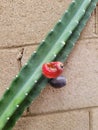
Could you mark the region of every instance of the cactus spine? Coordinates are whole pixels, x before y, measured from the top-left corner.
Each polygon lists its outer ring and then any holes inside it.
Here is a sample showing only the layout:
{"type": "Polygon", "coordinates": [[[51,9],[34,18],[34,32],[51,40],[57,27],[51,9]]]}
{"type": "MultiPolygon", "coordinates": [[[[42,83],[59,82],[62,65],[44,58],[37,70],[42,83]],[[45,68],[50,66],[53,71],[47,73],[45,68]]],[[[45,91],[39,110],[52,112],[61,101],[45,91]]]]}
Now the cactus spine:
{"type": "Polygon", "coordinates": [[[70,52],[74,45],[74,43],[77,39],[79,37],[79,33],[80,33],[84,26],[84,24],[88,19],[88,18],[92,11],[98,1],[96,0],[92,0],[92,2],[89,0],[83,0],[85,1],[79,0],[75,0],[70,6],[68,10],[63,16],[61,20],[59,20],[59,21],[51,32],[47,35],[46,39],[42,42],[38,48],[31,57],[28,62],[22,69],[18,75],[16,77],[12,83],[10,87],[5,93],[3,97],[0,102],[0,130],[10,130],[17,119],[21,114],[26,106],[30,104],[32,100],[36,97],[45,86],[46,82],[47,84],[47,79],[45,79],[42,75],[41,71],[41,67],[43,63],[48,62],[53,60],[57,60],[64,61],[70,52]],[[13,123],[11,122],[12,120],[13,118],[13,123]],[[44,49],[44,53],[43,51],[44,49]],[[36,74],[36,78],[35,76],[36,74]]]}

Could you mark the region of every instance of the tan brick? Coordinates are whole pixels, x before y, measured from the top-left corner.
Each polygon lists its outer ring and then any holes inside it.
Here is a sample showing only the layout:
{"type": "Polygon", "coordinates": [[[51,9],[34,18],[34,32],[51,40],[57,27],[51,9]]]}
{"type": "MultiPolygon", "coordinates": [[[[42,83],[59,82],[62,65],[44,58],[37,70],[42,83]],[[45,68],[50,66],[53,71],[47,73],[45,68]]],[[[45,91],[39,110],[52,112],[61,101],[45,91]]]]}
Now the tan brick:
{"type": "MultiPolygon", "coordinates": [[[[18,72],[19,70],[18,61],[17,63],[17,58],[19,51],[18,49],[8,50],[4,49],[6,50],[0,50],[0,75],[1,73],[0,78],[0,98],[6,90],[6,88],[8,88],[13,79],[18,72]]],[[[26,115],[26,111],[25,110],[24,115],[26,115]]]]}
{"type": "Polygon", "coordinates": [[[95,32],[98,37],[98,3],[95,10],[95,32]]]}
{"type": "Polygon", "coordinates": [[[89,38],[97,37],[98,35],[96,33],[96,24],[95,26],[96,22],[96,19],[95,21],[96,17],[95,11],[94,11],[91,16],[89,20],[86,25],[81,34],[80,39],[89,38]]]}
{"type": "MultiPolygon", "coordinates": [[[[36,114],[37,113],[48,112],[52,111],[65,110],[78,108],[82,108],[87,107],[94,106],[98,105],[98,63],[98,39],[93,39],[95,40],[82,40],[78,42],[72,52],[67,61],[68,62],[65,66],[65,69],[63,75],[66,76],[67,80],[67,86],[61,89],[55,89],[51,87],[48,85],[45,89],[31,106],[30,108],[31,112],[32,113],[36,114]]],[[[25,49],[22,63],[24,64],[30,55],[34,49],[34,47],[26,47],[25,49]]]]}
{"type": "Polygon", "coordinates": [[[21,61],[23,66],[26,62],[27,62],[33,52],[36,50],[37,46],[35,45],[28,47],[24,47],[24,50],[22,60],[21,61]]]}
{"type": "Polygon", "coordinates": [[[35,117],[31,117],[21,118],[20,120],[15,127],[14,130],[89,130],[89,121],[88,112],[71,112],[69,113],[62,113],[47,115],[39,116],[35,117]]]}
{"type": "Polygon", "coordinates": [[[92,112],[92,130],[98,130],[98,107],[96,110],[95,108],[92,112]]]}
{"type": "Polygon", "coordinates": [[[0,3],[0,32],[1,30],[0,37],[0,46],[4,47],[7,46],[15,46],[19,45],[35,43],[41,41],[42,39],[46,34],[52,27],[55,23],[61,16],[61,15],[65,10],[68,6],[71,1],[72,0],[55,0],[51,1],[47,0],[17,0],[1,0],[0,3]]]}
{"type": "Polygon", "coordinates": [[[0,50],[0,98],[2,94],[3,96],[3,94],[7,87],[9,87],[9,85],[11,81],[18,72],[18,68],[17,59],[16,60],[18,52],[15,48],[15,50],[0,50]]]}
{"type": "MultiPolygon", "coordinates": [[[[52,28],[57,21],[62,15],[65,10],[66,9],[67,9],[71,0],[54,0],[50,2],[51,1],[45,0],[28,0],[30,1],[24,0],[13,0],[15,1],[9,0],[1,0],[0,3],[0,31],[1,29],[0,38],[0,47],[11,46],[18,46],[26,44],[31,44],[40,42],[46,35],[48,31],[52,28]]],[[[83,32],[81,36],[81,38],[96,37],[95,30],[95,14],[94,12],[86,27],[83,32]]]]}

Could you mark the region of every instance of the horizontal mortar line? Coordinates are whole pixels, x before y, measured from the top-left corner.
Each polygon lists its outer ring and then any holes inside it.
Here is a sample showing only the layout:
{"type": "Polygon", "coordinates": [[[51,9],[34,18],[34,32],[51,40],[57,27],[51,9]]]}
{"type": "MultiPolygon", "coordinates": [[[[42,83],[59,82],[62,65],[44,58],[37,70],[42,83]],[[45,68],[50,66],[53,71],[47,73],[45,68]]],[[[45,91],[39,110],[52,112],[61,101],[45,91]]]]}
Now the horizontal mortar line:
{"type": "Polygon", "coordinates": [[[88,39],[92,40],[95,39],[93,40],[98,39],[98,37],[96,33],[95,36],[91,37],[87,37],[81,38],[81,37],[77,40],[79,41],[86,40],[90,40],[88,39]]]}
{"type": "Polygon", "coordinates": [[[15,49],[25,47],[31,46],[35,45],[33,46],[40,44],[38,43],[31,43],[27,44],[19,45],[5,46],[1,46],[0,49],[0,50],[7,49],[15,49]]]}
{"type": "MultiPolygon", "coordinates": [[[[3,46],[0,47],[0,50],[7,49],[15,49],[25,47],[34,46],[39,45],[40,42],[36,42],[38,43],[31,43],[27,44],[27,43],[22,45],[18,45],[6,46],[5,47],[3,46]]],[[[78,41],[89,40],[89,39],[92,40],[96,40],[94,39],[98,40],[97,34],[96,36],[92,37],[86,37],[78,39],[78,41]]]]}
{"type": "Polygon", "coordinates": [[[91,109],[95,109],[98,108],[98,106],[92,106],[90,107],[78,108],[66,110],[58,110],[50,112],[45,112],[36,114],[32,113],[25,115],[21,116],[24,118],[25,117],[30,117],[41,116],[55,114],[65,113],[70,112],[68,113],[73,112],[77,111],[75,112],[80,111],[88,111],[88,113],[91,109]]]}

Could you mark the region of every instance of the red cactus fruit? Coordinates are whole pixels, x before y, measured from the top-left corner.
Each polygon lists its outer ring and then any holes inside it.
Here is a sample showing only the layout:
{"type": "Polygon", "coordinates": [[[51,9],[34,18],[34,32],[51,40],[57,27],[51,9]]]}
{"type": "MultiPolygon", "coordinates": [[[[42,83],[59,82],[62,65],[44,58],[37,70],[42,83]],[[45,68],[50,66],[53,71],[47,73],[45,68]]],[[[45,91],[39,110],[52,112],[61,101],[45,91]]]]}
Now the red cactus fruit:
{"type": "Polygon", "coordinates": [[[62,65],[64,64],[58,61],[56,62],[52,62],[43,64],[42,68],[42,72],[45,77],[50,78],[55,78],[59,76],[63,71],[64,66],[62,65]]]}

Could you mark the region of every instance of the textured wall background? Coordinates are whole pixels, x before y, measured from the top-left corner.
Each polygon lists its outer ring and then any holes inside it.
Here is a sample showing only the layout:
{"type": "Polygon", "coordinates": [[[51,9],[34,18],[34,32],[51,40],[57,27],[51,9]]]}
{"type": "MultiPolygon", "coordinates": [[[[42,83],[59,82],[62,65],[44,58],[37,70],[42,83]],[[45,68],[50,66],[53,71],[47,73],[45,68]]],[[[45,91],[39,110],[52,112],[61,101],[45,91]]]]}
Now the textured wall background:
{"type": "MultiPolygon", "coordinates": [[[[48,85],[45,89],[40,95],[33,103],[28,110],[26,110],[21,118],[17,123],[14,130],[98,130],[98,7],[94,11],[90,19],[81,35],[81,36],[72,52],[69,57],[67,61],[63,75],[67,77],[67,86],[64,88],[56,90],[52,88],[48,85]]],[[[32,53],[36,48],[39,42],[44,38],[46,34],[53,26],[67,8],[71,0],[55,0],[51,1],[47,0],[1,0],[0,3],[0,97],[1,97],[15,75],[17,74],[21,67],[27,60],[32,53]]]]}

